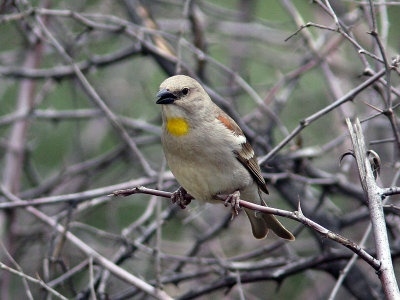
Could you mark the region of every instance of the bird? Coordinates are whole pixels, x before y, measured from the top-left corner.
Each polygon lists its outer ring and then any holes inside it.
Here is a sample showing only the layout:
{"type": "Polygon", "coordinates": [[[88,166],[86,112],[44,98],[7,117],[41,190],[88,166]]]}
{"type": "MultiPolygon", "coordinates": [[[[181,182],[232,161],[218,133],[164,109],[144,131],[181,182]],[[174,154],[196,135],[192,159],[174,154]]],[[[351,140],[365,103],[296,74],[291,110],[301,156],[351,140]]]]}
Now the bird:
{"type": "MultiPolygon", "coordinates": [[[[173,202],[177,200],[183,209],[185,205],[185,195],[189,194],[201,203],[222,203],[220,195],[227,195],[226,201],[237,207],[239,198],[259,205],[267,206],[261,196],[261,191],[268,195],[268,190],[253,149],[242,130],[232,118],[214,103],[201,84],[193,78],[185,75],[175,75],[164,80],[160,86],[156,103],[161,105],[162,125],[161,142],[168,166],[181,187],[173,193],[173,202]]],[[[271,229],[278,237],[288,240],[294,240],[294,235],[282,225],[274,215],[258,212],[244,208],[251,225],[253,236],[257,239],[264,239],[271,229]]]]}

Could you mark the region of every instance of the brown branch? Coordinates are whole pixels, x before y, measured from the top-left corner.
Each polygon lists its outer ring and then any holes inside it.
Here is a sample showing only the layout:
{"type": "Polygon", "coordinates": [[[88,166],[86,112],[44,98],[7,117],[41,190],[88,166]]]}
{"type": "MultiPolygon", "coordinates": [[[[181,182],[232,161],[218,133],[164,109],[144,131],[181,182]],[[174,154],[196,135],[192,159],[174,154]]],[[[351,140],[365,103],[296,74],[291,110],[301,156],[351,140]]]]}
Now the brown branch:
{"type": "MultiPolygon", "coordinates": [[[[264,213],[276,215],[292,219],[301,223],[312,229],[327,238],[337,242],[348,248],[355,253],[356,253],[364,260],[375,269],[379,271],[380,265],[379,261],[378,261],[355,243],[348,239],[323,227],[319,224],[304,216],[301,210],[300,203],[299,204],[298,210],[293,212],[259,205],[249,202],[243,200],[239,200],[239,205],[243,207],[264,213]]],[[[116,191],[111,195],[118,196],[124,196],[141,193],[153,195],[166,198],[171,198],[172,193],[147,188],[141,186],[124,191],[116,191]]],[[[221,196],[221,203],[225,202],[226,197],[221,196]]],[[[192,195],[187,195],[188,199],[193,200],[192,195]]]]}

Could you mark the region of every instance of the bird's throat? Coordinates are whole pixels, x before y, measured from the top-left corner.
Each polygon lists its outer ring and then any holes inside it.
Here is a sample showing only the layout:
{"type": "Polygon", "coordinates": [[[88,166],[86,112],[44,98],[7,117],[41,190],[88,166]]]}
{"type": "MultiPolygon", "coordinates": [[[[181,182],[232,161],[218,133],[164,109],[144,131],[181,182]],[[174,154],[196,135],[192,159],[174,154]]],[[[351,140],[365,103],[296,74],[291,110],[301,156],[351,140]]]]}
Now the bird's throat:
{"type": "Polygon", "coordinates": [[[167,131],[171,134],[177,136],[181,136],[187,134],[189,130],[189,126],[186,120],[182,118],[168,118],[167,120],[166,127],[167,131]]]}

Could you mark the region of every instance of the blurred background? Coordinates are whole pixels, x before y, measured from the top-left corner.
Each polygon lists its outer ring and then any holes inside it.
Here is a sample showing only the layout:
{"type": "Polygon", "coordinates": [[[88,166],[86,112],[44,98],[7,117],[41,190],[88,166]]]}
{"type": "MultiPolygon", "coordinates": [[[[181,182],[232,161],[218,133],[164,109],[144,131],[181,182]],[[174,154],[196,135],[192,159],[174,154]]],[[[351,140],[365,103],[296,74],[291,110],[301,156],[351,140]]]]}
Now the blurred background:
{"type": "MultiPolygon", "coordinates": [[[[123,197],[109,196],[114,190],[140,186],[173,192],[178,186],[166,165],[160,143],[161,122],[160,109],[155,103],[159,85],[166,78],[175,74],[187,74],[200,80],[215,102],[239,123],[257,153],[271,194],[264,198],[275,208],[296,210],[299,200],[305,216],[359,244],[369,224],[368,206],[360,184],[355,160],[352,156],[340,157],[352,149],[345,118],[361,119],[368,149],[374,150],[380,158],[380,175],[377,180],[381,187],[399,186],[399,74],[395,64],[400,44],[400,2],[384,1],[196,0],[108,1],[5,0],[0,2],[0,228],[0,299],[59,299],[37,282],[24,282],[22,273],[42,281],[68,299],[146,299],[152,297],[114,275],[69,239],[68,231],[82,242],[127,271],[176,299],[335,299],[383,299],[382,288],[374,269],[363,260],[358,260],[338,285],[338,279],[352,255],[351,251],[293,220],[279,219],[296,234],[296,242],[281,241],[272,234],[265,240],[254,240],[247,220],[242,213],[231,221],[230,209],[220,205],[199,205],[194,200],[184,211],[173,205],[169,199],[140,194],[123,197]],[[20,201],[31,200],[35,209],[27,209],[20,201]],[[289,135],[289,141],[282,147],[275,147],[289,135]],[[13,275],[4,265],[21,272],[13,275]],[[361,85],[371,78],[375,78],[368,87],[361,85]]],[[[385,211],[395,270],[399,274],[400,237],[399,196],[392,196],[385,211]]],[[[376,256],[372,232],[363,246],[371,255],[376,256]]]]}

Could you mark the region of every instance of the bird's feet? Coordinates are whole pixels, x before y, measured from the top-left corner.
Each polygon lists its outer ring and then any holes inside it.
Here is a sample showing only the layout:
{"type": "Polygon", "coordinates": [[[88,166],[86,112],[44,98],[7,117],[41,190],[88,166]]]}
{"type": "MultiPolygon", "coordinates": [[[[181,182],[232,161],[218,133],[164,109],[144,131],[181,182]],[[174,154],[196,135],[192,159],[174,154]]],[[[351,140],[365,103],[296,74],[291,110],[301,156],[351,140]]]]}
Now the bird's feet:
{"type": "Polygon", "coordinates": [[[240,208],[239,204],[240,196],[240,191],[238,190],[233,193],[227,196],[227,197],[225,200],[224,204],[226,207],[230,204],[232,208],[232,218],[233,218],[238,215],[239,210],[240,208]]]}
{"type": "Polygon", "coordinates": [[[190,199],[186,199],[185,196],[186,195],[188,194],[186,190],[182,187],[180,187],[175,191],[173,192],[171,197],[172,203],[179,205],[181,209],[185,209],[188,204],[190,204],[191,200],[190,199]]]}

